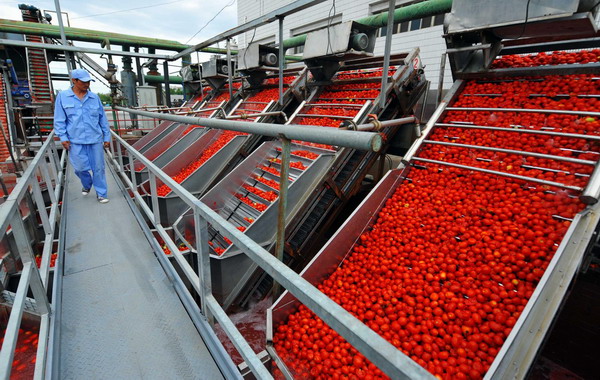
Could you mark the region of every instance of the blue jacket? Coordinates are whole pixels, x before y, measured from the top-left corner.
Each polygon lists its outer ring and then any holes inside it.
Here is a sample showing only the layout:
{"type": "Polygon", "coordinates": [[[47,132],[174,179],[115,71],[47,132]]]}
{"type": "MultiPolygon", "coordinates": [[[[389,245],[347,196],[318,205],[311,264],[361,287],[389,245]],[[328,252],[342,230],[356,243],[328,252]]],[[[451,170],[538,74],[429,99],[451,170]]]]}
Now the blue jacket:
{"type": "Polygon", "coordinates": [[[59,92],[56,98],[54,114],[54,129],[61,142],[66,141],[78,144],[92,144],[110,141],[110,131],[108,122],[101,102],[98,96],[89,90],[81,100],[75,95],[72,89],[69,89],[59,92]]]}

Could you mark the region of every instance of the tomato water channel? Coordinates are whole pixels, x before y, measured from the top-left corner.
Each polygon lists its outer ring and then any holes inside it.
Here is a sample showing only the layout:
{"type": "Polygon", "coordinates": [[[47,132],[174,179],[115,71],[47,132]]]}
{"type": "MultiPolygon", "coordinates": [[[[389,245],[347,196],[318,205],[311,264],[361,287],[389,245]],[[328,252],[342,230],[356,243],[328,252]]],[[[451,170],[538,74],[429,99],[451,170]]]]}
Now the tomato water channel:
{"type": "MultiPolygon", "coordinates": [[[[342,261],[315,260],[302,274],[307,278],[318,278],[318,288],[401,351],[439,379],[479,379],[485,376],[528,304],[574,219],[587,206],[579,197],[589,180],[600,154],[600,130],[596,114],[600,89],[597,75],[575,74],[482,79],[467,81],[445,112],[425,137],[404,171],[383,185],[394,185],[382,198],[378,212],[358,235],[339,233],[340,238],[351,239],[348,252],[331,253],[337,242],[335,236],[321,252],[337,254],[342,261]]],[[[387,378],[380,370],[303,305],[285,306],[293,298],[285,294],[270,311],[274,316],[273,345],[288,369],[297,379],[364,378],[387,378]]],[[[494,67],[531,66],[561,64],[572,60],[583,63],[598,61],[598,51],[576,53],[544,53],[528,56],[503,56],[494,63],[494,67]]],[[[358,228],[349,221],[344,227],[349,230],[358,228]]]]}

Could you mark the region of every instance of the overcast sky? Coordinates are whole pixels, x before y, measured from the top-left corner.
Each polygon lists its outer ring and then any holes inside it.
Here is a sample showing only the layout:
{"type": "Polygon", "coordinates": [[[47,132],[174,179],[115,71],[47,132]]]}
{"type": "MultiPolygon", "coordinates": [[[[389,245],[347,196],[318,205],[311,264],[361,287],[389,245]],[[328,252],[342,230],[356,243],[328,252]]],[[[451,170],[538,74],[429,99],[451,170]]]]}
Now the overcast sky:
{"type": "MultiPolygon", "coordinates": [[[[60,0],[61,11],[68,13],[70,26],[74,27],[171,40],[189,44],[196,44],[227,30],[237,25],[237,7],[236,0],[149,0],[145,1],[137,0],[118,1],[114,0],[95,1],[69,0],[60,0]],[[223,10],[216,18],[206,25],[222,8],[223,10]]],[[[23,3],[33,5],[40,9],[54,11],[56,6],[54,0],[37,0],[30,2],[0,0],[0,18],[18,20],[22,20],[18,4],[23,3]]],[[[106,87],[96,85],[92,89],[98,92],[107,92],[106,87]]],[[[98,44],[89,45],[79,42],[75,42],[75,46],[91,46],[99,48],[98,44]]],[[[52,24],[59,25],[54,13],[52,24]]],[[[174,67],[170,69],[172,76],[179,67],[174,67]]],[[[121,69],[122,65],[119,58],[117,64],[121,69]]]]}

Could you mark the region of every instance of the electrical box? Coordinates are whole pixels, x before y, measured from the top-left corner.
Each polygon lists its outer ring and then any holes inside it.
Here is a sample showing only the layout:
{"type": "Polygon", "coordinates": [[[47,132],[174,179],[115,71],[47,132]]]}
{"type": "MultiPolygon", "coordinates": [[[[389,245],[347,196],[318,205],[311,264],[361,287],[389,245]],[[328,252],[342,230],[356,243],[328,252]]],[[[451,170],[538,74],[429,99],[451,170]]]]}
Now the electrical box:
{"type": "Polygon", "coordinates": [[[361,52],[363,54],[368,54],[373,53],[376,39],[376,28],[368,26],[352,21],[342,23],[314,31],[307,34],[303,55],[304,60],[329,56],[336,56],[361,52]]]}
{"type": "Polygon", "coordinates": [[[273,70],[274,68],[278,68],[279,62],[278,55],[280,49],[255,43],[252,43],[247,48],[239,50],[237,57],[238,71],[255,70],[273,70]]]}
{"type": "MultiPolygon", "coordinates": [[[[156,87],[152,86],[137,86],[138,98],[138,104],[141,106],[157,106],[158,102],[157,101],[156,87]]],[[[154,120],[147,120],[142,117],[138,120],[138,124],[141,129],[153,129],[155,125],[154,120]]]]}

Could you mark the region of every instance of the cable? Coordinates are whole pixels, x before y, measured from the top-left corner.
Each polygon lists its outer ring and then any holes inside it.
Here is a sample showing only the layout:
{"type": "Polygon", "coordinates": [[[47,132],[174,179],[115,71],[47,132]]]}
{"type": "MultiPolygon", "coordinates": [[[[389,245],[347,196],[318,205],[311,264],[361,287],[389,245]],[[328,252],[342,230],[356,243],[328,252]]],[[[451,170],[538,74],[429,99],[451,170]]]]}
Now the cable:
{"type": "Polygon", "coordinates": [[[524,24],[520,34],[516,39],[520,39],[523,35],[525,31],[528,22],[529,12],[529,8],[531,0],[528,0],[526,6],[526,11],[524,24]]]}
{"type": "Polygon", "coordinates": [[[188,39],[185,44],[187,44],[198,34],[216,18],[223,10],[234,4],[237,0],[232,0],[231,2],[227,4],[216,13],[209,21],[196,32],[193,36],[188,39]]]}
{"type": "Polygon", "coordinates": [[[74,17],[71,18],[72,20],[92,17],[108,15],[125,12],[142,9],[150,8],[165,5],[176,3],[184,1],[185,0],[175,0],[177,1],[172,1],[168,2],[155,4],[139,7],[132,8],[128,9],[120,10],[104,13],[88,15],[84,16],[74,17]]]}

